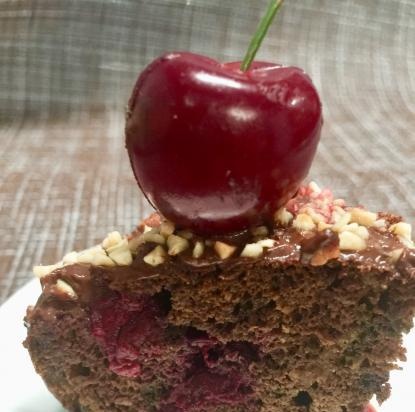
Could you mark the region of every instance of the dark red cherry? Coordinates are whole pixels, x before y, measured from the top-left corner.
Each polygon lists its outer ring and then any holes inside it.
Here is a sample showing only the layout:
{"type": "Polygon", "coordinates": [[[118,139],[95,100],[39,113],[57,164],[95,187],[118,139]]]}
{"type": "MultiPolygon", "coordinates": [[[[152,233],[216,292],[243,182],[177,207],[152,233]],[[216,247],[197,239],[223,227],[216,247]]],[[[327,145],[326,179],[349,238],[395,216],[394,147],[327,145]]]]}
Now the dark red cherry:
{"type": "Polygon", "coordinates": [[[321,105],[318,94],[310,79],[301,69],[256,61],[247,72],[240,71],[240,62],[223,64],[206,57],[189,53],[169,53],[152,62],[139,77],[129,102],[129,110],[126,127],[126,144],[137,181],[148,200],[165,217],[180,226],[192,229],[201,234],[232,232],[267,221],[277,209],[293,196],[308,172],[318,144],[322,122],[321,105]]]}

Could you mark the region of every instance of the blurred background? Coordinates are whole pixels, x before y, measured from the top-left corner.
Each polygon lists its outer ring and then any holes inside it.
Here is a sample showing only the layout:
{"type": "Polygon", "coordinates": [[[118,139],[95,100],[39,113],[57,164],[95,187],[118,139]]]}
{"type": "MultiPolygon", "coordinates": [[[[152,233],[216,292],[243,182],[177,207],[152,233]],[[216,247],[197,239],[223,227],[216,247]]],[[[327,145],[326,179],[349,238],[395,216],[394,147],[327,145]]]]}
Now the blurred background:
{"type": "MultiPolygon", "coordinates": [[[[59,260],[64,253],[96,244],[111,230],[130,231],[150,208],[142,198],[133,177],[124,147],[123,135],[125,106],[136,77],[143,67],[160,54],[169,50],[189,50],[225,61],[241,59],[269,0],[66,0],[0,0],[0,303],[31,277],[31,266],[40,263],[49,264],[59,260]]],[[[338,197],[344,197],[351,203],[360,202],[375,210],[389,209],[415,223],[415,41],[415,0],[287,0],[257,58],[302,67],[311,75],[321,95],[325,117],[322,139],[310,176],[322,185],[332,187],[338,197]]]]}

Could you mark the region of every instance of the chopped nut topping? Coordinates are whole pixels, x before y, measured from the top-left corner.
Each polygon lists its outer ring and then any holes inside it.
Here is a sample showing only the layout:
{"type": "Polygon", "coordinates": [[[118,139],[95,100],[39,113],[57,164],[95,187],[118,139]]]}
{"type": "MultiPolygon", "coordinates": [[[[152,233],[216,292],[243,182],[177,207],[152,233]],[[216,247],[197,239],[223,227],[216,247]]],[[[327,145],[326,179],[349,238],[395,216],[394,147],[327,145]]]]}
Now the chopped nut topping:
{"type": "Polygon", "coordinates": [[[246,244],[241,254],[241,257],[257,258],[263,254],[263,248],[260,244],[256,243],[246,244]]]}
{"type": "Polygon", "coordinates": [[[106,266],[111,267],[116,266],[116,262],[111,258],[105,254],[100,254],[100,253],[94,255],[91,262],[88,262],[96,266],[106,266]]]}
{"type": "Polygon", "coordinates": [[[258,237],[267,236],[269,232],[267,227],[265,226],[259,226],[257,227],[252,229],[251,232],[252,235],[258,237]]]}
{"type": "Polygon", "coordinates": [[[275,213],[274,218],[275,221],[285,226],[288,226],[289,224],[293,219],[293,214],[286,210],[288,209],[284,208],[281,208],[275,213]]]}
{"type": "Polygon", "coordinates": [[[78,262],[78,253],[74,251],[67,254],[63,257],[62,261],[64,265],[74,264],[78,262]]]}
{"type": "Polygon", "coordinates": [[[133,260],[131,252],[129,248],[128,242],[125,237],[122,241],[117,244],[106,249],[109,257],[118,265],[122,266],[126,266],[131,264],[133,260]]]}
{"type": "Polygon", "coordinates": [[[60,279],[58,279],[56,283],[56,287],[58,290],[72,298],[76,298],[77,296],[77,295],[72,287],[66,282],[60,279]]]}
{"type": "Polygon", "coordinates": [[[390,231],[398,236],[402,244],[409,248],[414,248],[415,246],[414,242],[412,240],[412,227],[410,224],[403,222],[398,222],[398,223],[391,225],[389,228],[390,231]]]}
{"type": "Polygon", "coordinates": [[[177,232],[177,235],[188,240],[192,239],[193,237],[193,233],[189,230],[184,230],[177,232]]]}
{"type": "Polygon", "coordinates": [[[352,208],[351,210],[350,208],[351,218],[351,222],[354,222],[366,227],[373,227],[377,219],[377,213],[370,212],[361,208],[352,208]]]}
{"type": "Polygon", "coordinates": [[[369,239],[369,232],[365,226],[359,226],[355,229],[351,231],[356,234],[360,237],[365,240],[369,239]]]}
{"type": "Polygon", "coordinates": [[[325,217],[320,214],[315,212],[312,208],[309,207],[305,209],[305,213],[309,215],[312,219],[315,224],[324,223],[325,221],[325,217]]]}
{"type": "Polygon", "coordinates": [[[275,244],[275,240],[273,239],[264,239],[256,242],[259,245],[264,248],[272,248],[275,244]]]}
{"type": "Polygon", "coordinates": [[[132,256],[129,244],[126,238],[121,236],[120,232],[112,232],[106,237],[102,243],[102,247],[99,246],[94,248],[88,249],[82,258],[84,263],[89,263],[99,265],[110,266],[109,260],[105,258],[108,253],[109,258],[118,265],[130,265],[132,262],[132,256]]]}
{"type": "Polygon", "coordinates": [[[175,225],[172,222],[168,221],[163,221],[160,226],[160,234],[166,238],[174,233],[175,229],[175,225]]]}
{"type": "MultiPolygon", "coordinates": [[[[332,226],[332,230],[336,232],[341,232],[344,228],[347,224],[348,225],[351,220],[351,214],[349,213],[345,213],[341,215],[338,215],[338,219],[336,219],[334,225],[332,226]]],[[[334,216],[336,213],[337,212],[334,212],[334,216]]]]}
{"type": "Polygon", "coordinates": [[[344,250],[355,251],[364,250],[366,247],[366,241],[356,234],[352,232],[346,231],[342,231],[344,232],[339,233],[339,239],[340,241],[339,246],[340,250],[344,250]]]}
{"type": "Polygon", "coordinates": [[[109,258],[105,251],[101,246],[102,245],[97,245],[97,246],[84,250],[78,253],[76,263],[80,263],[91,264],[99,266],[116,266],[113,260],[109,258]]]}
{"type": "Polygon", "coordinates": [[[220,241],[216,241],[214,244],[214,248],[216,252],[222,260],[224,260],[230,257],[236,251],[236,247],[225,243],[220,241]]]}
{"type": "Polygon", "coordinates": [[[173,256],[177,255],[185,250],[189,247],[189,243],[188,240],[182,237],[175,235],[171,235],[167,238],[168,254],[172,256],[173,256]]]}
{"type": "Polygon", "coordinates": [[[404,238],[408,240],[411,240],[411,236],[412,228],[410,224],[402,222],[400,222],[390,226],[389,230],[393,233],[404,238]]]}
{"type": "Polygon", "coordinates": [[[332,225],[330,224],[328,224],[324,222],[319,222],[317,227],[318,231],[323,231],[327,229],[331,229],[332,227],[332,225]]]}
{"type": "Polygon", "coordinates": [[[203,255],[204,251],[204,243],[200,241],[196,241],[196,242],[193,249],[192,256],[197,259],[199,258],[203,255]]]}
{"type": "Polygon", "coordinates": [[[160,234],[154,229],[144,233],[140,236],[139,235],[138,241],[140,244],[147,243],[154,243],[162,245],[164,245],[166,241],[164,236],[160,234]]]}
{"type": "Polygon", "coordinates": [[[151,231],[153,228],[151,226],[145,225],[144,226],[143,233],[145,233],[151,231]]]}
{"type": "Polygon", "coordinates": [[[299,230],[305,231],[309,231],[313,230],[316,226],[312,219],[309,215],[304,213],[300,213],[294,220],[293,223],[293,227],[294,227],[299,230]]]}
{"type": "Polygon", "coordinates": [[[367,228],[363,226],[361,226],[356,223],[350,223],[346,225],[339,228],[338,227],[338,232],[342,232],[347,231],[351,232],[357,235],[366,241],[369,237],[369,232],[367,228]]]}
{"type": "Polygon", "coordinates": [[[55,270],[64,266],[62,264],[60,261],[59,263],[52,265],[44,265],[34,266],[33,268],[33,272],[36,277],[41,278],[46,276],[53,272],[55,270]]]}
{"type": "Polygon", "coordinates": [[[166,253],[163,247],[159,245],[158,245],[149,253],[143,258],[144,262],[154,267],[164,263],[166,258],[166,253]]]}
{"type": "Polygon", "coordinates": [[[114,232],[109,233],[102,243],[102,247],[105,249],[107,249],[120,243],[123,239],[121,235],[118,231],[114,231],[114,232]]]}
{"type": "Polygon", "coordinates": [[[403,248],[398,248],[400,249],[396,249],[389,253],[390,261],[392,263],[396,263],[398,261],[402,254],[404,250],[403,248]]]}

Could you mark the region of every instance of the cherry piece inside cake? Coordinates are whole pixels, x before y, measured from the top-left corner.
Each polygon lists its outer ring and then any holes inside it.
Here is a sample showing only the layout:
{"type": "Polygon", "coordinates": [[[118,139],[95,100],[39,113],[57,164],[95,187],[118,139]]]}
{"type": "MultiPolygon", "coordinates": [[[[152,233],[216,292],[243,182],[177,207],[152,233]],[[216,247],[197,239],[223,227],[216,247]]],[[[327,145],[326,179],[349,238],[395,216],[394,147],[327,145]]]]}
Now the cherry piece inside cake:
{"type": "Polygon", "coordinates": [[[410,225],[387,213],[374,213],[360,207],[353,207],[312,183],[299,189],[297,196],[276,212],[273,223],[227,235],[203,237],[178,227],[154,213],[127,238],[112,232],[99,246],[68,254],[56,265],[35,267],[35,274],[40,277],[43,291],[36,305],[28,309],[26,320],[28,334],[25,344],[39,373],[51,391],[68,411],[110,412],[218,412],[362,412],[374,393],[381,402],[389,397],[389,373],[406,354],[402,346],[402,333],[409,331],[415,311],[415,254],[410,225]]]}

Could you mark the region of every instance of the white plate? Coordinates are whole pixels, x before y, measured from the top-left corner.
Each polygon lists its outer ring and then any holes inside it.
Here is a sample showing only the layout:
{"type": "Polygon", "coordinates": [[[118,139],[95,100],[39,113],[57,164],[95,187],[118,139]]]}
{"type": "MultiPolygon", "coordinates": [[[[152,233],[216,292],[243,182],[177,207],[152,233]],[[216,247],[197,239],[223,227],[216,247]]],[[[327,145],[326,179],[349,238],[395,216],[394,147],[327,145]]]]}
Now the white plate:
{"type": "MultiPolygon", "coordinates": [[[[27,305],[35,303],[40,291],[39,282],[35,279],[22,288],[5,303],[0,308],[0,412],[63,412],[62,408],[56,400],[49,393],[40,377],[35,373],[27,351],[23,348],[22,343],[26,335],[26,330],[23,324],[23,319],[27,305]]],[[[378,412],[413,412],[415,371],[415,329],[405,337],[405,345],[408,351],[408,362],[402,365],[403,371],[395,371],[391,373],[392,397],[379,408],[378,412]]],[[[376,402],[372,403],[377,406],[376,402]]]]}

